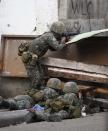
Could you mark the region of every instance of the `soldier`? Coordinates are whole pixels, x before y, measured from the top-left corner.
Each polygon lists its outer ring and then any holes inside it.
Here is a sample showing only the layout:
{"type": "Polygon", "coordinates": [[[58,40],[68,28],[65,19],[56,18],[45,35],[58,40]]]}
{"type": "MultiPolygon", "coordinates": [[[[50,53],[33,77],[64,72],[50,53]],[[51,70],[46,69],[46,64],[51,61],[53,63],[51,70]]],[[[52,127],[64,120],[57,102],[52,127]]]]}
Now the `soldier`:
{"type": "Polygon", "coordinates": [[[22,60],[27,70],[27,73],[31,80],[31,84],[32,88],[41,89],[41,88],[43,84],[43,79],[44,73],[43,69],[44,69],[41,63],[41,58],[47,51],[49,49],[53,51],[60,50],[67,45],[65,43],[67,38],[62,36],[63,32],[65,32],[65,26],[62,22],[58,21],[60,22],[54,22],[51,27],[50,30],[50,32],[47,32],[33,40],[30,44],[26,43],[22,44],[18,47],[18,55],[22,56],[22,60]]]}
{"type": "Polygon", "coordinates": [[[72,118],[77,118],[81,116],[81,102],[79,98],[79,93],[78,95],[79,91],[78,87],[76,83],[77,82],[68,82],[64,84],[63,92],[65,93],[63,97],[64,101],[69,105],[68,111],[69,113],[69,117],[72,118]]]}
{"type": "Polygon", "coordinates": [[[6,109],[14,110],[18,110],[30,108],[32,107],[33,101],[30,96],[26,95],[17,95],[16,97],[5,99],[2,98],[2,101],[0,103],[0,107],[6,109]]]}
{"type": "Polygon", "coordinates": [[[64,84],[64,88],[63,89],[64,95],[59,96],[58,98],[54,99],[49,103],[49,107],[51,108],[52,113],[56,114],[57,117],[57,115],[62,119],[73,118],[77,118],[81,116],[81,106],[80,101],[78,97],[78,91],[79,91],[76,83],[74,82],[68,82],[64,84]]]}
{"type": "MultiPolygon", "coordinates": [[[[76,83],[74,82],[69,82],[64,85],[64,90],[63,88],[64,95],[59,94],[59,92],[57,92],[57,89],[62,90],[62,84],[60,80],[56,78],[52,78],[48,80],[47,85],[50,88],[47,88],[43,90],[44,93],[43,97],[46,102],[44,106],[42,105],[40,105],[44,107],[44,111],[38,111],[30,110],[30,112],[26,117],[26,122],[28,123],[38,121],[53,121],[55,122],[60,121],[64,119],[73,118],[77,118],[81,116],[81,111],[80,104],[79,100],[77,96],[78,92],[78,88],[76,83]]],[[[41,96],[40,94],[39,96],[41,96]]]]}
{"type": "Polygon", "coordinates": [[[53,99],[57,98],[57,96],[58,98],[60,94],[59,93],[61,89],[62,91],[62,83],[59,79],[55,78],[50,78],[47,83],[47,88],[46,86],[43,90],[39,90],[32,95],[33,101],[34,99],[35,104],[39,104],[41,106],[47,107],[49,102],[53,99]]]}
{"type": "Polygon", "coordinates": [[[40,90],[33,95],[33,98],[36,103],[36,106],[38,103],[38,106],[44,107],[44,111],[42,110],[43,111],[34,110],[30,109],[29,111],[30,111],[25,118],[25,121],[28,123],[39,121],[61,121],[61,117],[56,114],[54,114],[54,111],[52,114],[50,107],[50,103],[54,100],[52,99],[57,99],[55,98],[59,97],[59,92],[56,91],[63,89],[62,88],[62,83],[59,79],[55,78],[50,78],[47,83],[47,87],[43,90],[40,90]]]}

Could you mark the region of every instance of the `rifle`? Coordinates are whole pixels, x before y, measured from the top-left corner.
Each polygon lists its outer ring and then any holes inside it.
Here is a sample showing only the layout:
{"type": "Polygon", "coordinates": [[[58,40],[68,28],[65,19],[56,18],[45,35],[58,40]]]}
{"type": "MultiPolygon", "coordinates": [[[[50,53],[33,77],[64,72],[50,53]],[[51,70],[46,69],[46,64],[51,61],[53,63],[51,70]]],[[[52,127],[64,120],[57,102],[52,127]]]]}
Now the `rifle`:
{"type": "Polygon", "coordinates": [[[63,34],[62,32],[62,37],[69,37],[74,36],[79,34],[80,33],[68,32],[64,32],[63,34]]]}

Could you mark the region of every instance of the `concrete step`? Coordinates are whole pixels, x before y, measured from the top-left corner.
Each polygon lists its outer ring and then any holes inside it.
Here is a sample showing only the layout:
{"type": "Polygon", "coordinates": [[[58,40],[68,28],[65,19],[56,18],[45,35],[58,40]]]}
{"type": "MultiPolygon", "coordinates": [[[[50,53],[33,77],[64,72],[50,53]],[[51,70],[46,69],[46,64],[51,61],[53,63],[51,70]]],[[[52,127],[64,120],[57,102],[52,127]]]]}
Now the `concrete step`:
{"type": "Polygon", "coordinates": [[[24,122],[24,118],[25,116],[28,112],[26,109],[24,110],[17,110],[13,111],[1,110],[0,113],[0,127],[2,127],[6,126],[19,124],[24,122]]]}

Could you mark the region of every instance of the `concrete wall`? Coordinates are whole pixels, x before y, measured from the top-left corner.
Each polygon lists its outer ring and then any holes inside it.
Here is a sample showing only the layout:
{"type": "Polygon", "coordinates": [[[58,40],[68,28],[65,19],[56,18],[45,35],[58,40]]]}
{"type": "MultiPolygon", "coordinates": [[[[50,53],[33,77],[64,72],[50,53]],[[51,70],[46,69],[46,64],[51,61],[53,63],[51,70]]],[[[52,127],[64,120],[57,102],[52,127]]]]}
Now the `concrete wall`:
{"type": "Polygon", "coordinates": [[[40,34],[47,30],[48,28],[47,26],[54,21],[58,20],[58,15],[57,0],[49,1],[51,0],[0,0],[0,35],[3,34],[22,34],[26,35],[27,34],[31,34],[35,33],[36,34],[40,34]],[[37,30],[34,32],[35,28],[37,30]]]}
{"type": "Polygon", "coordinates": [[[67,21],[68,19],[68,26],[70,26],[69,28],[78,30],[82,33],[83,32],[91,31],[92,30],[96,30],[104,28],[108,28],[108,0],[59,0],[59,19],[61,20],[65,20],[67,21]]]}

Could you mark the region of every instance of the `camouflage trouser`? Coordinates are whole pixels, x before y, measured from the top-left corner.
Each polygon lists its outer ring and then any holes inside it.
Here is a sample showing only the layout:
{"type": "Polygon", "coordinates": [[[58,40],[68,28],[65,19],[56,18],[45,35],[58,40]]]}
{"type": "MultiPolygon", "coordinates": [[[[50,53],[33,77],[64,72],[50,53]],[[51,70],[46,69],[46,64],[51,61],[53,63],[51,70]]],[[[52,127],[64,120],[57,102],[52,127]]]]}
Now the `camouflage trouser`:
{"type": "Polygon", "coordinates": [[[81,117],[81,107],[79,106],[71,106],[69,110],[68,109],[69,114],[69,118],[77,118],[81,117]]]}
{"type": "Polygon", "coordinates": [[[43,112],[38,111],[34,112],[29,112],[25,117],[25,122],[28,123],[36,122],[41,121],[47,121],[58,122],[64,120],[62,119],[66,119],[69,118],[69,114],[64,110],[62,110],[57,113],[52,113],[41,111],[43,112]]]}
{"type": "Polygon", "coordinates": [[[37,64],[33,65],[28,64],[30,65],[25,65],[26,67],[27,73],[30,79],[31,83],[31,88],[40,89],[43,84],[44,76],[44,69],[40,62],[36,62],[36,63],[37,64]]]}

